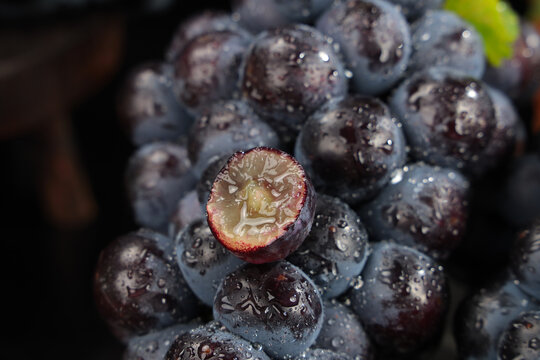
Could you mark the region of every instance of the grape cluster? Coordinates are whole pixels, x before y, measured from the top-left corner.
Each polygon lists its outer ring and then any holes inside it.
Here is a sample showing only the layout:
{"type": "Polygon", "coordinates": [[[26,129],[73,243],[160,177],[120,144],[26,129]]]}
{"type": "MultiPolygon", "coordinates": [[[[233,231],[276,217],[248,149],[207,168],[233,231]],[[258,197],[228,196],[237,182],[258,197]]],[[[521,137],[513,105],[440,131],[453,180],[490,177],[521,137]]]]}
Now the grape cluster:
{"type": "Polygon", "coordinates": [[[124,359],[356,359],[360,360],[424,358],[443,348],[442,335],[451,333],[449,317],[454,316],[454,338],[461,359],[538,359],[540,351],[540,181],[540,158],[531,150],[523,157],[528,132],[508,88],[520,88],[520,102],[540,85],[540,36],[523,21],[515,55],[498,68],[486,64],[482,35],[469,23],[454,12],[442,10],[442,1],[368,0],[235,0],[232,13],[206,11],[184,21],[173,36],[162,62],[143,64],[127,78],[118,109],[137,148],[129,162],[125,178],[135,220],[143,229],[118,238],[101,252],[94,280],[97,307],[115,335],[126,344],[124,359]],[[461,280],[471,291],[463,300],[450,293],[450,287],[461,280]],[[497,279],[486,283],[488,277],[473,273],[479,267],[497,279]],[[508,237],[528,226],[514,241],[508,237]]]}

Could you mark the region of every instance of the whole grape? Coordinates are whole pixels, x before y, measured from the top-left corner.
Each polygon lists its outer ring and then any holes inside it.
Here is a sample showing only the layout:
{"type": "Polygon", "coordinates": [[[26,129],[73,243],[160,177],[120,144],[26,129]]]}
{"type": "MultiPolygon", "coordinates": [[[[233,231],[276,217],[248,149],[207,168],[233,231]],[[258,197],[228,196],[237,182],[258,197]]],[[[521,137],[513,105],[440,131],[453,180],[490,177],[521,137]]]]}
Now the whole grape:
{"type": "Polygon", "coordinates": [[[214,318],[222,323],[232,332],[248,340],[261,344],[267,353],[274,358],[292,357],[301,353],[314,343],[319,333],[323,323],[323,305],[320,295],[312,282],[300,269],[284,260],[260,265],[249,264],[234,271],[226,276],[220,286],[216,295],[213,308],[214,318]]]}
{"type": "Polygon", "coordinates": [[[295,155],[310,176],[319,191],[338,197],[349,204],[357,204],[373,198],[389,181],[392,171],[404,165],[406,154],[404,137],[400,124],[393,118],[388,106],[378,99],[357,94],[332,100],[309,118],[298,137],[296,142],[295,155]]]}
{"type": "Polygon", "coordinates": [[[428,256],[414,249],[398,244],[386,242],[378,242],[372,246],[373,250],[361,275],[362,283],[351,290],[350,299],[352,308],[361,321],[366,331],[383,352],[394,354],[409,354],[426,346],[441,334],[448,307],[449,297],[444,269],[428,256]]]}
{"type": "Polygon", "coordinates": [[[140,336],[155,330],[163,329],[174,324],[187,321],[198,315],[197,300],[185,281],[173,256],[174,247],[172,242],[169,238],[150,230],[141,230],[118,237],[101,252],[95,271],[94,284],[94,292],[98,310],[113,332],[120,340],[125,341],[134,336],[140,336]]]}
{"type": "Polygon", "coordinates": [[[412,164],[404,167],[402,171],[397,172],[391,181],[376,198],[362,207],[361,216],[368,228],[373,241],[391,240],[401,244],[413,247],[429,255],[438,260],[446,259],[459,244],[463,238],[466,229],[468,214],[468,206],[469,184],[465,177],[455,170],[435,167],[422,164],[412,164]]]}
{"type": "Polygon", "coordinates": [[[318,20],[316,26],[320,31],[334,39],[340,46],[345,59],[346,66],[353,74],[352,82],[354,90],[359,93],[373,95],[379,95],[391,89],[400,79],[407,67],[411,51],[411,42],[409,26],[402,14],[392,5],[386,1],[376,0],[348,0],[334,3],[318,20]]]}
{"type": "Polygon", "coordinates": [[[294,25],[263,32],[255,39],[247,53],[243,70],[242,83],[242,89],[244,97],[257,113],[270,122],[280,122],[297,132],[308,116],[334,97],[345,95],[347,91],[347,80],[342,62],[335,52],[331,42],[317,30],[305,25],[294,25]]]}
{"type": "Polygon", "coordinates": [[[232,29],[204,33],[194,38],[185,45],[173,62],[174,70],[175,91],[180,100],[195,116],[210,103],[219,100],[227,100],[239,95],[238,82],[240,64],[251,40],[250,36],[244,31],[232,29]]]}
{"type": "Polygon", "coordinates": [[[166,142],[153,142],[141,147],[130,157],[126,172],[126,179],[128,195],[134,215],[136,221],[139,225],[166,232],[170,217],[176,209],[177,203],[195,184],[195,179],[192,174],[192,169],[186,148],[178,144],[166,142]]]}
{"type": "Polygon", "coordinates": [[[401,121],[413,158],[435,165],[463,170],[467,173],[472,172],[473,167],[478,172],[487,170],[488,166],[480,161],[488,147],[496,125],[495,110],[487,89],[484,83],[461,72],[446,68],[431,68],[415,74],[403,82],[396,90],[390,100],[391,109],[396,113],[401,121]]]}
{"type": "Polygon", "coordinates": [[[436,66],[442,66],[459,70],[475,78],[481,78],[485,69],[485,59],[483,41],[481,36],[475,28],[453,12],[440,10],[428,12],[414,23],[411,27],[413,52],[410,59],[408,71],[411,73],[436,66]]]}
{"type": "Polygon", "coordinates": [[[132,143],[138,146],[157,141],[175,141],[181,136],[186,134],[193,122],[192,118],[181,103],[177,99],[173,89],[172,68],[168,65],[156,62],[151,62],[140,65],[132,71],[126,79],[119,97],[118,108],[119,117],[127,126],[130,133],[132,143]]]}

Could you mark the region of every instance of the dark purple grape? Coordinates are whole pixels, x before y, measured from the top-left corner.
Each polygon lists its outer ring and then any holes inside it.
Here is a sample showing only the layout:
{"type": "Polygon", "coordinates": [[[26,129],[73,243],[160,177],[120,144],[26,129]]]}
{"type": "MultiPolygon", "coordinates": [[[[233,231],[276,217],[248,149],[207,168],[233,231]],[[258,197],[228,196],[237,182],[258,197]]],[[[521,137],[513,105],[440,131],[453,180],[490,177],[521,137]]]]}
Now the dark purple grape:
{"type": "Polygon", "coordinates": [[[416,21],[411,27],[411,34],[413,51],[408,65],[410,73],[436,66],[443,66],[462,71],[473,78],[481,78],[485,70],[485,61],[483,39],[473,26],[453,12],[440,10],[442,11],[430,11],[416,21]]]}
{"type": "Polygon", "coordinates": [[[197,301],[195,296],[187,285],[173,256],[174,246],[169,238],[149,230],[140,230],[117,238],[101,252],[95,272],[94,283],[94,293],[98,310],[113,332],[120,340],[125,341],[131,337],[143,335],[151,331],[159,330],[180,322],[185,322],[197,316],[198,312],[197,301]]]}
{"type": "Polygon", "coordinates": [[[350,95],[344,98],[334,99],[309,118],[297,139],[295,151],[295,156],[305,168],[318,190],[340,198],[351,205],[371,199],[390,179],[392,171],[402,166],[405,162],[406,154],[404,137],[400,126],[392,116],[387,106],[378,99],[360,95],[350,95]]]}
{"type": "Polygon", "coordinates": [[[373,244],[373,250],[362,273],[361,278],[363,282],[354,287],[349,295],[352,307],[362,323],[366,331],[383,352],[388,352],[396,354],[404,354],[413,352],[427,345],[436,338],[442,331],[448,306],[448,289],[443,268],[428,256],[412,248],[393,243],[381,242],[373,244]]]}
{"type": "Polygon", "coordinates": [[[536,89],[540,87],[540,47],[540,35],[533,25],[525,22],[520,23],[520,34],[514,45],[513,58],[504,61],[499,67],[488,66],[484,78],[486,82],[505,93],[515,101],[522,103],[530,100],[536,89]]]}
{"type": "Polygon", "coordinates": [[[238,80],[240,64],[252,38],[244,32],[239,30],[224,30],[205,33],[195,37],[185,45],[173,62],[174,70],[175,90],[181,102],[192,112],[197,114],[210,103],[219,100],[227,100],[239,96],[238,80]]]}
{"type": "Polygon", "coordinates": [[[206,208],[208,223],[215,237],[230,251],[243,260],[253,263],[265,263],[283,259],[298,248],[310,232],[315,213],[316,201],[316,194],[312,184],[299,163],[288,154],[276,149],[261,147],[233,154],[215,179],[206,208]]]}
{"type": "Polygon", "coordinates": [[[345,292],[351,285],[354,279],[360,274],[367,259],[369,250],[367,233],[357,214],[345,203],[339,199],[325,195],[318,195],[314,221],[311,231],[298,250],[293,253],[286,259],[301,269],[310,277],[319,288],[321,295],[325,298],[334,298],[345,292]]]}
{"type": "Polygon", "coordinates": [[[325,319],[321,331],[312,347],[330,350],[334,352],[346,354],[352,358],[357,359],[358,356],[360,360],[370,360],[374,359],[374,349],[368,336],[364,330],[357,316],[349,308],[335,300],[324,302],[324,307],[325,319]]]}
{"type": "Polygon", "coordinates": [[[172,141],[187,133],[193,121],[191,117],[177,99],[173,89],[172,68],[168,65],[152,62],[140,66],[133,70],[126,79],[119,98],[118,109],[119,116],[129,129],[132,143],[138,146],[155,141],[172,141]]]}
{"type": "Polygon", "coordinates": [[[411,43],[409,26],[401,13],[392,5],[385,1],[375,0],[349,0],[336,2],[317,20],[317,29],[334,39],[340,45],[346,61],[346,67],[353,72],[353,87],[358,93],[376,95],[386,92],[400,79],[407,67],[411,51],[411,43]]]}
{"type": "Polygon", "coordinates": [[[202,219],[194,222],[189,225],[176,236],[175,240],[177,244],[176,251],[177,260],[185,280],[198,298],[205,304],[209,306],[213,305],[214,299],[218,286],[226,275],[245,263],[235,256],[225,248],[219,242],[213,235],[206,221],[202,219]]]}
{"type": "Polygon", "coordinates": [[[297,131],[305,121],[307,117],[333,97],[345,95],[347,91],[347,80],[342,63],[334,51],[334,47],[330,40],[313,28],[305,25],[294,25],[261,33],[255,40],[247,53],[243,69],[242,84],[242,89],[244,97],[257,113],[270,122],[280,122],[297,131]]]}
{"type": "Polygon", "coordinates": [[[254,359],[263,360],[270,360],[270,358],[262,351],[243,339],[231,333],[224,329],[216,323],[211,323],[195,329],[177,338],[172,345],[166,355],[165,360],[250,360],[254,359]]]}
{"type": "Polygon", "coordinates": [[[136,151],[129,160],[126,173],[127,190],[136,221],[139,225],[166,232],[170,217],[175,210],[179,199],[195,186],[195,179],[191,172],[191,164],[185,147],[173,143],[157,142],[145,145],[136,151]]]}
{"type": "Polygon", "coordinates": [[[398,6],[400,10],[407,19],[413,20],[423,15],[426,11],[431,10],[439,9],[442,7],[444,0],[386,0],[398,6]]]}
{"type": "Polygon", "coordinates": [[[178,27],[174,34],[166,53],[166,60],[172,63],[178,55],[189,41],[200,35],[211,32],[217,32],[229,30],[233,30],[237,31],[240,27],[238,23],[233,20],[230,15],[222,11],[205,10],[184,20],[178,27]]]}
{"type": "Polygon", "coordinates": [[[522,314],[511,323],[502,334],[499,341],[497,359],[504,360],[536,360],[540,359],[540,311],[529,312],[522,314]]]}
{"type": "Polygon", "coordinates": [[[195,171],[199,176],[208,166],[211,162],[222,156],[228,156],[237,151],[250,149],[259,146],[278,147],[279,140],[277,135],[270,126],[260,119],[246,103],[232,100],[215,103],[207,106],[190,130],[188,142],[188,149],[190,158],[194,165],[195,171]]]}
{"type": "Polygon", "coordinates": [[[498,194],[499,198],[498,211],[504,219],[511,224],[517,227],[523,227],[528,225],[540,215],[540,157],[536,154],[529,154],[514,160],[510,165],[506,177],[498,194]]]}
{"type": "Polygon", "coordinates": [[[171,216],[169,223],[168,234],[172,239],[181,230],[194,221],[204,218],[203,205],[199,201],[196,190],[192,190],[184,195],[178,202],[176,209],[171,216]]]}
{"type": "Polygon", "coordinates": [[[510,99],[500,91],[491,87],[486,87],[491,98],[495,111],[495,127],[491,138],[483,154],[483,168],[487,167],[494,168],[498,165],[504,163],[512,155],[516,152],[516,148],[526,141],[526,131],[525,126],[519,117],[518,113],[510,99]]]}
{"type": "Polygon", "coordinates": [[[460,72],[445,68],[433,68],[417,73],[400,85],[391,98],[390,106],[402,122],[406,137],[411,148],[411,155],[418,160],[422,160],[434,165],[452,168],[462,169],[466,172],[471,172],[473,167],[477,171],[484,167],[480,161],[489,143],[495,128],[496,124],[494,107],[486,87],[483,83],[460,72]]]}
{"type": "Polygon", "coordinates": [[[317,349],[309,349],[293,359],[296,360],[351,360],[355,359],[360,360],[365,360],[361,357],[354,357],[344,353],[340,353],[336,352],[326,349],[321,349],[315,348],[317,349]]]}
{"type": "Polygon", "coordinates": [[[174,341],[179,337],[200,325],[198,321],[185,324],[177,324],[159,331],[150,333],[146,335],[131,338],[128,343],[123,355],[122,360],[163,360],[166,354],[174,341]]]}
{"type": "Polygon", "coordinates": [[[318,335],[323,323],[323,305],[320,295],[312,281],[297,267],[285,261],[279,261],[260,265],[249,264],[227,275],[221,284],[216,295],[213,310],[215,319],[221,322],[232,332],[248,340],[261,344],[267,353],[274,358],[279,358],[296,356],[313,344],[318,335]]]}
{"type": "Polygon", "coordinates": [[[270,0],[232,0],[233,18],[237,19],[240,24],[253,33],[256,34],[262,31],[284,26],[291,23],[291,21],[284,13],[280,11],[275,2],[270,0]]]}
{"type": "Polygon", "coordinates": [[[288,18],[295,22],[307,22],[313,20],[332,4],[333,0],[270,0],[275,3],[278,9],[288,18]]]}
{"type": "Polygon", "coordinates": [[[511,268],[519,281],[519,286],[523,291],[539,300],[540,300],[540,278],[538,274],[540,274],[540,219],[536,219],[530,227],[519,235],[514,243],[510,263],[511,268]]]}
{"type": "Polygon", "coordinates": [[[361,214],[363,219],[367,226],[373,241],[394,241],[401,244],[413,247],[439,260],[446,259],[459,244],[463,238],[467,224],[469,183],[460,173],[454,170],[419,164],[404,167],[396,173],[390,182],[373,201],[363,206],[361,214]]]}
{"type": "Polygon", "coordinates": [[[528,311],[537,307],[526,294],[522,292],[512,279],[495,283],[488,288],[483,288],[475,293],[472,297],[466,298],[459,306],[454,323],[454,335],[456,339],[460,359],[469,360],[481,360],[496,359],[498,341],[503,331],[507,328],[511,321],[524,311],[528,311]]]}

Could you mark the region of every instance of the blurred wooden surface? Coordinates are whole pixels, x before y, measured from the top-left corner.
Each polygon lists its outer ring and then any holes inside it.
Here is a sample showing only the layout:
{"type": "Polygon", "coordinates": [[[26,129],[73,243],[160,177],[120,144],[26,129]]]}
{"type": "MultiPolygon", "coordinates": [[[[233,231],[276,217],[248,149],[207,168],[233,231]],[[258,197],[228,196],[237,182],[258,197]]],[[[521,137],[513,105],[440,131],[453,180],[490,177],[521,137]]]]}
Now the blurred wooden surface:
{"type": "Polygon", "coordinates": [[[78,159],[76,147],[72,137],[70,114],[73,107],[95,93],[107,83],[119,66],[123,52],[125,32],[125,21],[122,16],[113,14],[95,14],[42,27],[0,30],[0,140],[29,133],[35,138],[40,174],[37,180],[43,199],[43,207],[49,219],[58,227],[67,228],[83,226],[95,218],[97,209],[85,172],[78,159]]]}

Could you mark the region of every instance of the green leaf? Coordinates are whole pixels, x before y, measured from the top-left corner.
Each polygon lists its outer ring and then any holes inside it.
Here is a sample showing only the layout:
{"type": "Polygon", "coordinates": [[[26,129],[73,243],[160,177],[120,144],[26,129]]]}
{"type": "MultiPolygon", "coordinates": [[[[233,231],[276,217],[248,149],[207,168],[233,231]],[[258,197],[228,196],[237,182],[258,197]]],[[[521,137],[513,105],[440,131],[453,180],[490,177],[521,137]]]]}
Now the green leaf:
{"type": "Polygon", "coordinates": [[[486,56],[491,65],[499,66],[504,59],[511,58],[513,54],[513,45],[519,34],[519,17],[506,2],[499,0],[447,0],[445,4],[445,9],[452,11],[456,13],[476,28],[483,38],[486,56]]]}

